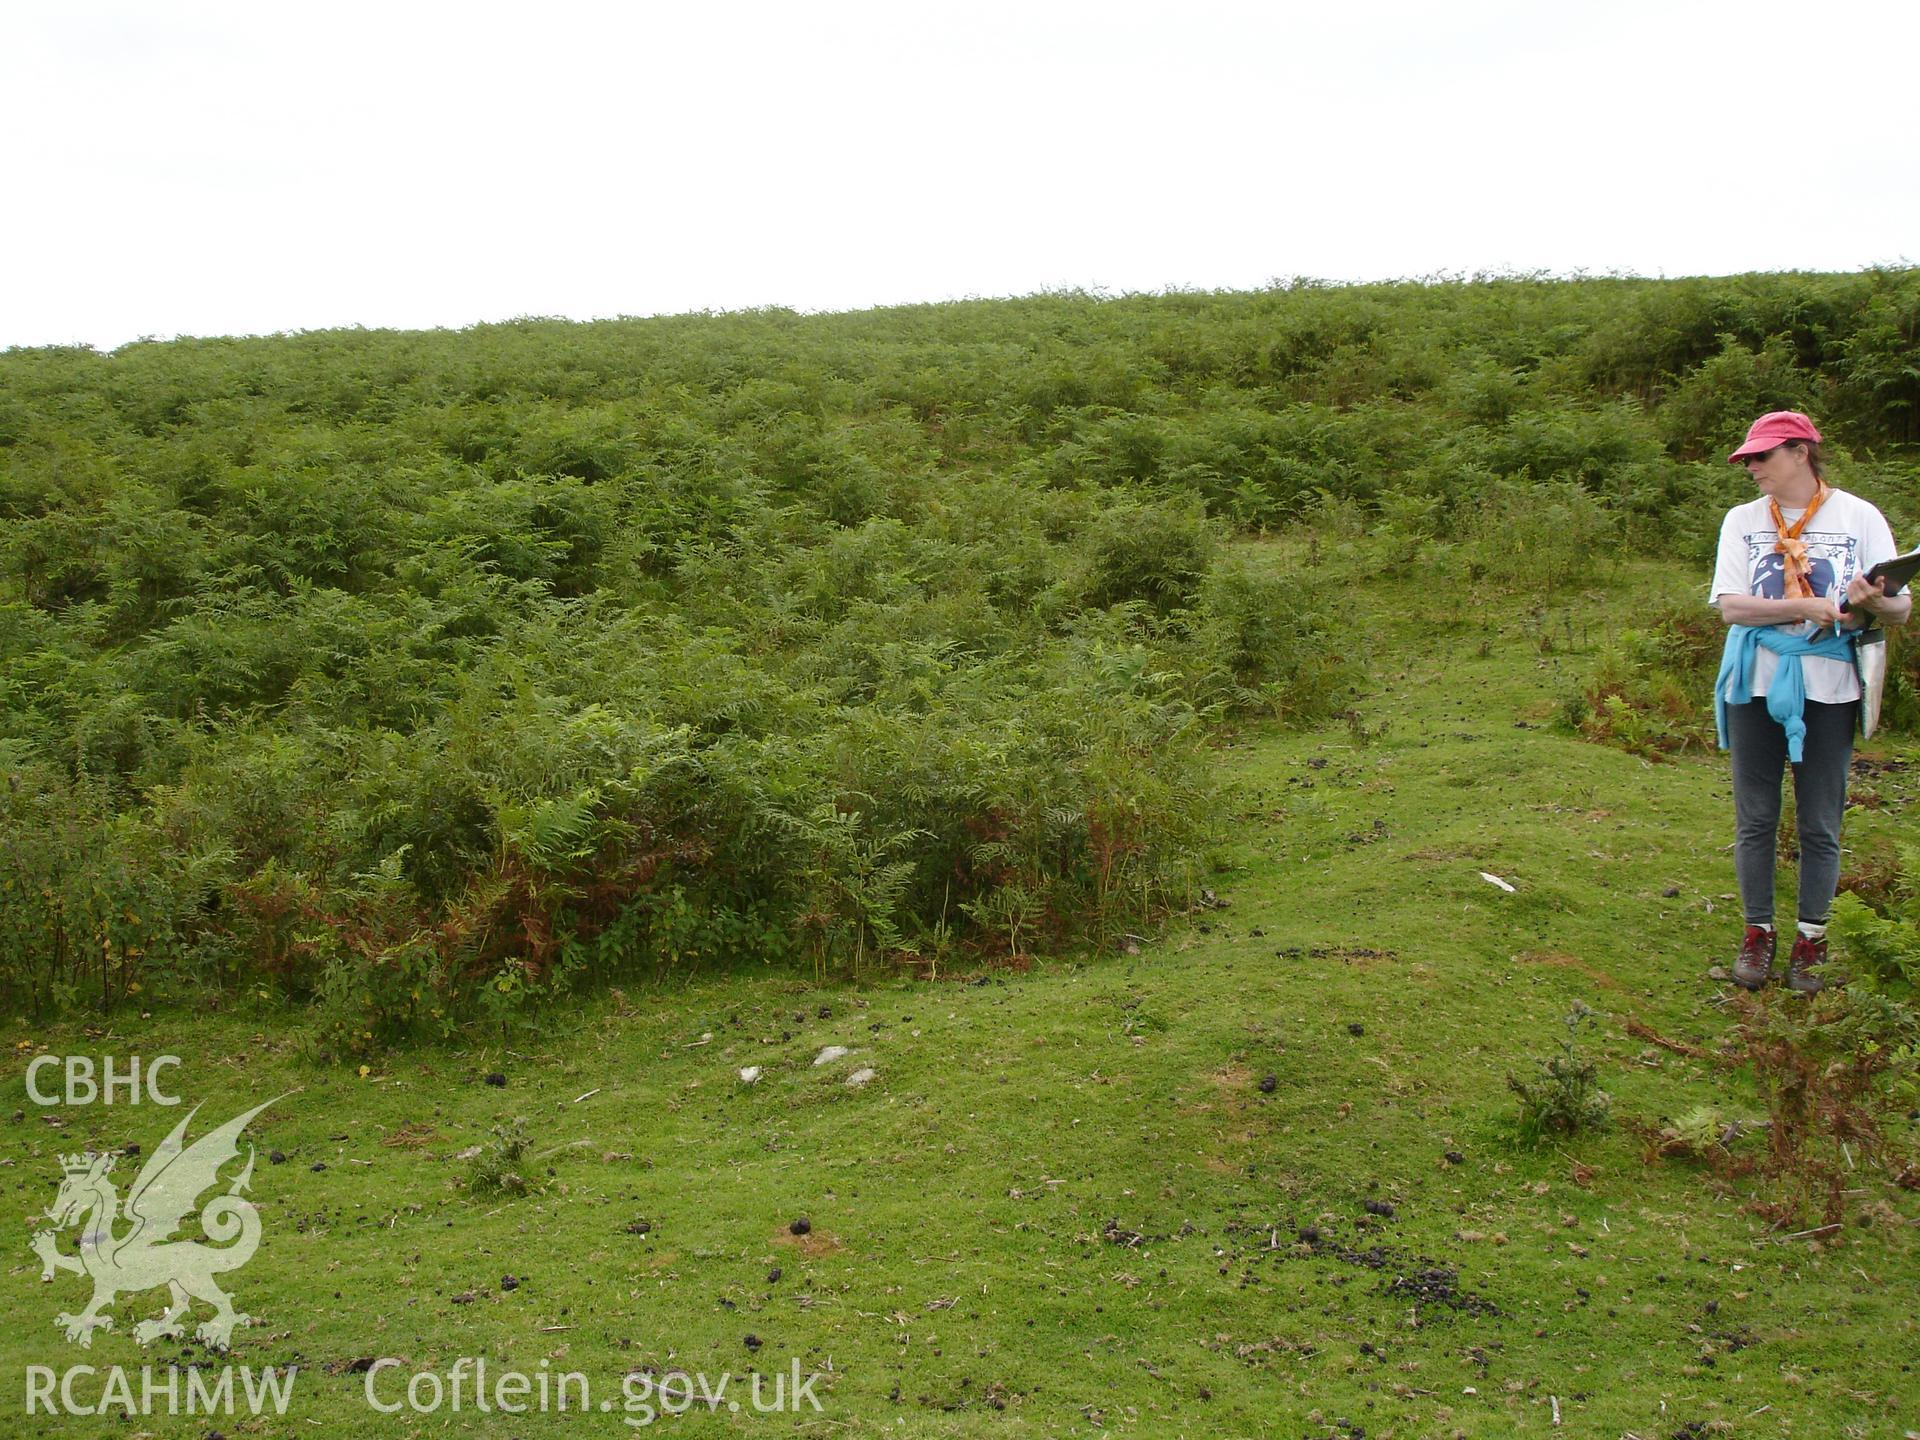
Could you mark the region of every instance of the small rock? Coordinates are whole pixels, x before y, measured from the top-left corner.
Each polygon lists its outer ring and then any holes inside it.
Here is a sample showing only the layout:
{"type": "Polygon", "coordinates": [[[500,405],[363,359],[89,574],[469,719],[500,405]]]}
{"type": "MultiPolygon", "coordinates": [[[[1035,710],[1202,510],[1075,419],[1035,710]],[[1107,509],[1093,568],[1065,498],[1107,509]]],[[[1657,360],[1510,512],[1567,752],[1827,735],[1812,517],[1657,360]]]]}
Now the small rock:
{"type": "Polygon", "coordinates": [[[1275,1092],[1277,1088],[1277,1077],[1273,1074],[1267,1074],[1260,1080],[1258,1088],[1264,1093],[1270,1094],[1275,1092]]]}
{"type": "Polygon", "coordinates": [[[1707,970],[1707,978],[1719,982],[1726,982],[1732,979],[1731,969],[1723,965],[1715,965],[1707,970]]]}
{"type": "Polygon", "coordinates": [[[764,1342],[756,1334],[749,1334],[743,1338],[743,1345],[750,1351],[757,1352],[762,1346],[764,1342]]]}
{"type": "Polygon", "coordinates": [[[512,1274],[504,1274],[500,1282],[500,1289],[505,1292],[510,1292],[519,1288],[521,1281],[512,1274]]]}
{"type": "Polygon", "coordinates": [[[1680,887],[1676,886],[1669,886],[1663,889],[1662,894],[1663,898],[1677,898],[1681,893],[1680,887]]]}
{"type": "Polygon", "coordinates": [[[791,1234],[798,1236],[803,1236],[811,1232],[810,1220],[804,1216],[794,1220],[788,1227],[791,1234]]]}
{"type": "Polygon", "coordinates": [[[484,1077],[484,1084],[498,1088],[504,1088],[507,1083],[506,1078],[502,1072],[491,1072],[484,1077]]]}
{"type": "Polygon", "coordinates": [[[268,1158],[271,1164],[277,1165],[285,1163],[287,1159],[285,1153],[277,1149],[273,1149],[270,1153],[268,1158]]]}
{"type": "Polygon", "coordinates": [[[742,1068],[738,1073],[740,1081],[747,1085],[753,1085],[762,1077],[763,1069],[759,1066],[750,1066],[742,1068]]]}
{"type": "Polygon", "coordinates": [[[876,1077],[877,1072],[871,1068],[864,1067],[850,1074],[844,1083],[850,1087],[857,1087],[864,1086],[876,1077]]]}
{"type": "Polygon", "coordinates": [[[822,1049],[812,1063],[815,1067],[831,1063],[847,1056],[850,1052],[846,1046],[830,1045],[822,1049]]]}
{"type": "Polygon", "coordinates": [[[1347,1027],[1348,1033],[1353,1036],[1364,1036],[1365,1032],[1365,1028],[1363,1024],[1359,1022],[1350,1022],[1347,1027]]]}
{"type": "Polygon", "coordinates": [[[1451,1165],[1459,1165],[1465,1163],[1465,1156],[1457,1150],[1447,1150],[1444,1155],[1446,1162],[1451,1165]]]}
{"type": "Polygon", "coordinates": [[[316,1173],[325,1171],[328,1168],[325,1162],[317,1161],[310,1167],[310,1171],[316,1173]]]}

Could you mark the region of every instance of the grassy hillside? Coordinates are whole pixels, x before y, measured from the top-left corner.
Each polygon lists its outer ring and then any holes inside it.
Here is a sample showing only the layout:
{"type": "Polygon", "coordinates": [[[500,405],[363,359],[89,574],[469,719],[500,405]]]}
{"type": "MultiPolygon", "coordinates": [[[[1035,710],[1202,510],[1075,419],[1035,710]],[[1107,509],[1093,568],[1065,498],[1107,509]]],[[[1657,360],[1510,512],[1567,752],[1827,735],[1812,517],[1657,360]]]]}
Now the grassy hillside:
{"type": "MultiPolygon", "coordinates": [[[[1743,479],[1718,459],[1756,411],[1803,405],[1832,433],[1836,481],[1871,493],[1907,536],[1915,519],[1920,271],[1674,282],[1521,280],[1098,299],[1073,294],[813,318],[778,312],[574,325],[535,321],[440,334],[353,332],[0,355],[0,1004],[32,1015],[257,991],[323,1012],[331,1054],[365,1056],[396,1040],[452,1036],[476,1014],[505,1023],[607,985],[750,959],[791,974],[946,969],[1094,944],[1110,951],[1191,901],[1208,842],[1224,828],[1208,739],[1249,718],[1304,724],[1351,708],[1367,647],[1348,622],[1345,585],[1413,555],[1428,585],[1497,607],[1584,585],[1634,555],[1696,562],[1743,479]],[[1227,542],[1272,533],[1304,538],[1303,564],[1252,571],[1227,542]]],[[[1614,708],[1568,719],[1649,750],[1673,737],[1614,708]]],[[[1920,713],[1908,675],[1890,701],[1897,724],[1920,713]]],[[[1617,684],[1654,717],[1659,685],[1617,684]]]]}
{"type": "MultiPolygon", "coordinates": [[[[394,1357],[375,1394],[392,1404],[409,1375],[483,1355],[494,1370],[575,1369],[609,1397],[628,1373],[732,1373],[819,1372],[820,1414],[661,1417],[696,1433],[1138,1436],[1899,1435],[1915,1414],[1916,1193],[1895,1183],[1896,1162],[1852,1141],[1843,1226],[1782,1218],[1796,1178],[1651,1157],[1661,1124],[1701,1107],[1755,1120],[1770,1113],[1741,1039],[1798,1010],[1775,991],[1750,1001],[1707,977],[1735,939],[1725,764],[1689,751],[1663,763],[1585,741],[1554,722],[1627,629],[1695,591],[1692,574],[1640,562],[1534,610],[1417,578],[1342,592],[1342,634],[1367,638],[1371,687],[1352,715],[1299,729],[1250,720],[1212,753],[1231,811],[1194,907],[1119,955],[1073,950],[1021,972],[980,959],[936,981],[874,967],[824,983],[792,970],[674,975],[599,993],[502,1045],[488,1025],[352,1067],[313,1063],[280,997],[250,991],[194,1010],[121,1008],[109,1022],[12,1025],[0,1157],[23,1216],[44,1208],[59,1179],[56,1151],[156,1142],[178,1114],[146,1106],[43,1111],[26,1100],[20,1072],[33,1052],[183,1056],[174,1086],[210,1124],[287,1091],[254,1125],[265,1242],[233,1287],[258,1323],[236,1335],[234,1364],[306,1366],[284,1419],[219,1423],[225,1434],[616,1434],[620,1414],[381,1416],[365,1406],[365,1361],[394,1357]],[[1525,1145],[1506,1082],[1555,1052],[1575,1001],[1597,1012],[1579,1042],[1613,1101],[1606,1129],[1525,1145]],[[463,1152],[526,1120],[525,1191],[476,1191],[463,1152]]],[[[196,1344],[141,1349],[128,1337],[162,1293],[125,1297],[90,1352],[66,1345],[51,1318],[85,1296],[77,1276],[44,1287],[24,1246],[6,1271],[4,1370],[212,1359],[196,1344]]],[[[1888,855],[1917,755],[1903,740],[1867,752],[1847,833],[1850,871],[1888,855]]],[[[1305,541],[1237,545],[1254,574],[1294,572],[1305,541]]],[[[108,1421],[38,1416],[16,1433],[62,1437],[108,1421]]],[[[134,1425],[156,1436],[204,1435],[209,1423],[183,1417],[134,1425]]],[[[1887,1139],[1911,1155],[1917,1128],[1893,1111],[1887,1139]]],[[[1749,1137],[1730,1156],[1765,1157],[1766,1141],[1749,1137]]]]}
{"type": "Polygon", "coordinates": [[[1904,646],[1884,736],[1856,764],[1836,949],[1855,982],[1810,1005],[1718,980],[1735,938],[1728,785],[1705,708],[1719,632],[1700,603],[1706,546],[1746,481],[1720,458],[1760,410],[1806,407],[1830,433],[1834,480],[1880,503],[1908,542],[1920,517],[1920,271],[1671,282],[1522,280],[1098,300],[1077,294],[811,318],[779,313],[0,354],[0,1115],[0,1166],[21,1213],[0,1359],[26,1434],[553,1435],[644,1420],[720,1432],[1206,1436],[1885,1435],[1913,1428],[1920,1081],[1920,852],[1908,839],[1920,672],[1904,646]],[[87,1194],[126,1200],[186,1108],[36,1103],[25,1080],[36,1058],[170,1056],[195,1137],[268,1100],[223,1177],[251,1188],[181,1233],[222,1247],[251,1197],[262,1240],[230,1286],[250,1316],[225,1360],[192,1334],[136,1343],[180,1268],[130,1274],[83,1350],[84,1277],[42,1265],[104,1227],[87,1194]],[[213,1383],[227,1365],[299,1367],[284,1416],[123,1414],[102,1385],[213,1383]],[[586,1376],[588,1413],[381,1410],[485,1361],[493,1374],[586,1376]],[[755,1414],[753,1374],[811,1375],[820,1410],[755,1414]],[[657,1385],[684,1370],[732,1393],[683,1418],[657,1385]],[[62,1375],[85,1416],[33,1404],[62,1375]]]}

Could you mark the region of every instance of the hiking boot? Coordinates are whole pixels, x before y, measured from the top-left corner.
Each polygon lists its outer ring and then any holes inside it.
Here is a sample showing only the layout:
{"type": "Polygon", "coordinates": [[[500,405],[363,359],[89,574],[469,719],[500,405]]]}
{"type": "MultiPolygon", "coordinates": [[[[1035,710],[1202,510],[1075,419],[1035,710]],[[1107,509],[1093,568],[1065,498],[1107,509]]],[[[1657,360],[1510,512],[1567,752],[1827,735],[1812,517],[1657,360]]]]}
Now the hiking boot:
{"type": "Polygon", "coordinates": [[[1815,941],[1801,934],[1796,939],[1791,949],[1787,985],[1792,991],[1809,996],[1819,993],[1825,986],[1821,971],[1826,961],[1828,946],[1824,938],[1815,941]]]}
{"type": "Polygon", "coordinates": [[[1771,977],[1776,947],[1776,931],[1757,925],[1749,925],[1746,929],[1740,951],[1732,970],[1732,977],[1735,983],[1751,991],[1759,991],[1771,977]]]}

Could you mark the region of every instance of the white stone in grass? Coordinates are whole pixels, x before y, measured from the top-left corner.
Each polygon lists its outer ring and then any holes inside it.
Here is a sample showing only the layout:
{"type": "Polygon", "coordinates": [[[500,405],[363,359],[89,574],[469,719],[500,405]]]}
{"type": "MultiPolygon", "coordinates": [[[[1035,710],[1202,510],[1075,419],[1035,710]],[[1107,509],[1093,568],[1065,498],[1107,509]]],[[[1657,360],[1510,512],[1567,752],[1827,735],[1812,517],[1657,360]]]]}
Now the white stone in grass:
{"type": "Polygon", "coordinates": [[[742,1068],[738,1073],[740,1081],[744,1084],[749,1085],[755,1084],[761,1078],[763,1071],[761,1066],[750,1066],[742,1068]]]}
{"type": "Polygon", "coordinates": [[[850,1052],[847,1047],[835,1045],[828,1045],[818,1054],[813,1062],[816,1067],[834,1062],[847,1056],[850,1052]]]}
{"type": "Polygon", "coordinates": [[[851,1087],[863,1086],[875,1078],[877,1073],[873,1068],[861,1068],[847,1077],[845,1084],[851,1087]]]}

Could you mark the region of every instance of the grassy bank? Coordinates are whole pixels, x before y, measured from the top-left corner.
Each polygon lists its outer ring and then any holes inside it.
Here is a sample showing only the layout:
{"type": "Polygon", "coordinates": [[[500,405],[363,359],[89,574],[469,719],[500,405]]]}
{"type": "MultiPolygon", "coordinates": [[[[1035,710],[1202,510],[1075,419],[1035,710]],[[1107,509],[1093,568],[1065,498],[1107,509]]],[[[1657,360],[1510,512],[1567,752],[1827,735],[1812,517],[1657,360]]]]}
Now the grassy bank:
{"type": "MultiPolygon", "coordinates": [[[[1707,974],[1735,939],[1726,775],[1710,756],[1657,763],[1581,740],[1555,722],[1612,632],[1687,590],[1692,575],[1632,566],[1539,612],[1424,583],[1356,586],[1341,602],[1373,653],[1373,685],[1352,717],[1299,733],[1252,722],[1218,742],[1214,763],[1234,787],[1235,819],[1207,881],[1217,900],[1142,938],[1135,953],[919,979],[872,969],[856,984],[759,971],[602,993],[506,1046],[481,1022],[442,1046],[378,1052],[357,1068],[314,1064],[281,1001],[240,998],[212,1010],[9,1028],[0,1159],[23,1221],[51,1200],[63,1151],[156,1143],[180,1113],[149,1106],[43,1110],[26,1100],[21,1073],[33,1052],[182,1056],[173,1087],[203,1109],[194,1131],[285,1092],[253,1125],[264,1243],[232,1287],[258,1323],[237,1333],[233,1363],[303,1367],[286,1418],[218,1424],[227,1434],[624,1434],[620,1414],[379,1416],[353,1362],[395,1356],[376,1393],[392,1402],[408,1374],[483,1355],[492,1369],[580,1371],[608,1398],[629,1371],[820,1372],[821,1414],[698,1413],[657,1423],[711,1433],[1430,1436],[1565,1434],[1891,1435],[1915,1424],[1915,1196],[1863,1163],[1844,1229],[1793,1240],[1746,1208],[1765,1188],[1647,1156],[1646,1128],[1705,1103],[1757,1114],[1752,1075],[1710,1059],[1743,1012],[1707,974]],[[1574,1001],[1598,1012],[1591,1047],[1616,1116],[1607,1131],[1531,1148],[1518,1144],[1506,1080],[1553,1051],[1574,1001]],[[473,1191],[463,1153],[518,1116],[527,1121],[526,1193],[473,1191]]],[[[4,1373],[18,1396],[27,1365],[162,1363],[207,1352],[130,1339],[162,1294],[127,1295],[89,1352],[66,1344],[51,1319],[85,1298],[78,1276],[41,1286],[22,1223],[5,1283],[4,1373]]],[[[1898,827],[1897,805],[1849,818],[1851,856],[1873,853],[1898,827]]],[[[1913,751],[1880,746],[1871,784],[1897,802],[1913,751]]],[[[112,1421],[113,1433],[205,1435],[207,1421],[112,1421]]],[[[93,1419],[34,1417],[17,1434],[99,1433],[93,1419]]],[[[1283,546],[1243,546],[1256,568],[1298,564],[1283,546]]]]}
{"type": "MultiPolygon", "coordinates": [[[[1310,723],[1342,710],[1361,648],[1336,629],[1321,565],[1251,575],[1227,562],[1230,538],[1308,531],[1359,576],[1418,552],[1425,582],[1444,593],[1561,591],[1619,556],[1702,561],[1723,510],[1750,487],[1721,457],[1756,412],[1793,405],[1819,415],[1836,484],[1873,496],[1904,535],[1920,514],[1919,270],[1676,281],[1515,279],[1104,298],[1065,294],[810,317],[779,311],[574,324],[531,320],[450,333],[355,332],[0,352],[0,1007],[37,1016],[269,991],[292,1007],[319,1006],[341,1056],[751,952],[784,973],[842,973],[908,951],[930,968],[1114,942],[1189,903],[1218,810],[1204,781],[1206,737],[1237,716],[1310,723]]],[[[1919,670],[1894,677],[1889,720],[1920,724],[1919,670]]],[[[1610,713],[1603,720],[1654,748],[1672,737],[1610,713]]]]}

